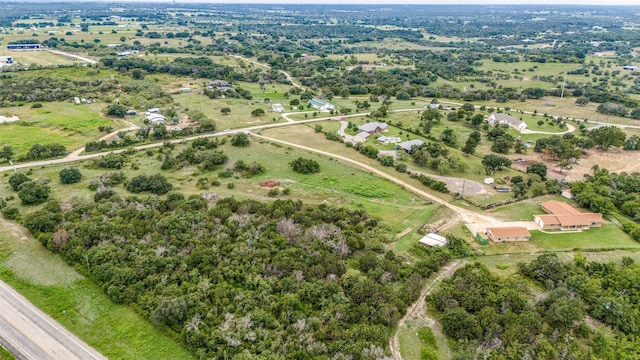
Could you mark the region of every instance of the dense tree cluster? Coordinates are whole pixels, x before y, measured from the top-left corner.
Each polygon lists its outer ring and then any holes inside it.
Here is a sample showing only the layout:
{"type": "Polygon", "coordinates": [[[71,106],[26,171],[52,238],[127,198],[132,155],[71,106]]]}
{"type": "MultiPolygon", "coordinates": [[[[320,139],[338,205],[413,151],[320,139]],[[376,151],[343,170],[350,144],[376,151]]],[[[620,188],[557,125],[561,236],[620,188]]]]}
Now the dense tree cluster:
{"type": "Polygon", "coordinates": [[[170,194],[164,199],[150,198],[144,199],[111,197],[94,204],[78,204],[64,213],[52,205],[30,215],[24,222],[47,247],[59,252],[66,260],[88,272],[114,301],[133,305],[145,316],[175,332],[197,355],[215,358],[233,357],[246,352],[265,358],[282,359],[347,357],[355,359],[370,359],[371,348],[383,355],[392,328],[409,304],[418,296],[424,279],[454,256],[469,255],[465,241],[454,241],[449,248],[417,249],[421,259],[413,264],[402,262],[391,251],[383,255],[384,243],[392,239],[389,231],[364,212],[326,206],[306,207],[300,202],[278,200],[270,204],[262,204],[252,200],[237,201],[232,198],[222,199],[211,207],[199,196],[185,197],[179,194],[170,194]]]}
{"type": "Polygon", "coordinates": [[[521,272],[545,284],[549,291],[534,298],[526,282],[499,277],[493,274],[483,265],[476,263],[457,270],[453,277],[444,281],[430,299],[437,310],[446,334],[456,340],[460,359],[467,354],[482,358],[495,359],[533,358],[542,359],[573,358],[577,359],[598,358],[633,358],[636,351],[631,347],[617,346],[600,332],[586,325],[584,319],[587,312],[623,331],[622,341],[636,343],[623,335],[637,332],[638,317],[632,306],[638,301],[632,296],[616,297],[619,291],[630,290],[626,294],[634,294],[633,285],[627,279],[640,274],[640,267],[635,265],[621,268],[610,264],[589,263],[580,268],[565,265],[553,254],[546,254],[529,264],[520,264],[521,272]],[[608,319],[612,316],[620,316],[616,320],[608,319]]]}

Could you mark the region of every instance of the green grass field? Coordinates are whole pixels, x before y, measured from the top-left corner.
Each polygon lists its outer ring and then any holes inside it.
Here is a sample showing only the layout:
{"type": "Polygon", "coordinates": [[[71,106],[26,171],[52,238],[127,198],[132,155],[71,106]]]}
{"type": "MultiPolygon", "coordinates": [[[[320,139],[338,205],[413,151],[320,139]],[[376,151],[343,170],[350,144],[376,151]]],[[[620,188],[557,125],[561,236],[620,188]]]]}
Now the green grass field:
{"type": "Polygon", "coordinates": [[[640,244],[634,241],[617,226],[610,224],[606,224],[599,228],[594,228],[577,233],[562,233],[550,234],[537,231],[532,231],[531,243],[545,250],[562,250],[578,248],[583,249],[616,248],[640,248],[640,244]]]}
{"type": "Polygon", "coordinates": [[[24,154],[33,144],[46,144],[56,142],[66,146],[69,151],[81,147],[87,142],[95,139],[102,135],[97,128],[102,125],[111,126],[115,129],[119,127],[118,123],[100,116],[100,111],[107,105],[103,104],[77,105],[70,102],[53,102],[51,103],[44,103],[42,108],[36,109],[26,106],[2,109],[2,114],[19,116],[20,121],[14,123],[0,124],[0,144],[12,146],[18,156],[24,154]]]}

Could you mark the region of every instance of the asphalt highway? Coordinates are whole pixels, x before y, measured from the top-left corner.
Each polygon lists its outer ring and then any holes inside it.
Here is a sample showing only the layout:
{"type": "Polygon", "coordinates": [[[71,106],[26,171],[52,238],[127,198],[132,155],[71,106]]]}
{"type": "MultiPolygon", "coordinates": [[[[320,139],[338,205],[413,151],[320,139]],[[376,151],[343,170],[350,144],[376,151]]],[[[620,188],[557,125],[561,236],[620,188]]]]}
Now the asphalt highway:
{"type": "Polygon", "coordinates": [[[5,283],[0,280],[0,344],[12,353],[17,359],[42,360],[82,360],[107,359],[67,330],[63,326],[37,308],[5,283]]]}

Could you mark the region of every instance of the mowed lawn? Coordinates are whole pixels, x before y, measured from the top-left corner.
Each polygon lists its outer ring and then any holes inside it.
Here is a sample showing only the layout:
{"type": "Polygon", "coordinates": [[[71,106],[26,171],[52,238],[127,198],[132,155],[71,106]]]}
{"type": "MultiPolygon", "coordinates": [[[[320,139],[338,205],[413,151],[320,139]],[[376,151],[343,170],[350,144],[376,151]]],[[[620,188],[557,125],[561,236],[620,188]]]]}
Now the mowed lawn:
{"type": "Polygon", "coordinates": [[[622,248],[640,248],[640,244],[634,241],[617,226],[612,224],[606,224],[599,228],[593,228],[582,232],[562,233],[546,233],[539,231],[531,231],[532,236],[530,242],[543,249],[550,250],[583,249],[622,248]]]}
{"type": "Polygon", "coordinates": [[[118,123],[100,116],[100,111],[107,105],[103,104],[78,105],[68,102],[54,102],[52,103],[42,103],[43,107],[34,109],[29,106],[3,109],[2,114],[19,116],[19,122],[0,124],[0,144],[12,146],[18,157],[26,153],[31,146],[38,144],[58,143],[66,146],[69,151],[81,147],[87,142],[100,137],[99,126],[112,126],[115,130],[119,127],[118,123]]]}

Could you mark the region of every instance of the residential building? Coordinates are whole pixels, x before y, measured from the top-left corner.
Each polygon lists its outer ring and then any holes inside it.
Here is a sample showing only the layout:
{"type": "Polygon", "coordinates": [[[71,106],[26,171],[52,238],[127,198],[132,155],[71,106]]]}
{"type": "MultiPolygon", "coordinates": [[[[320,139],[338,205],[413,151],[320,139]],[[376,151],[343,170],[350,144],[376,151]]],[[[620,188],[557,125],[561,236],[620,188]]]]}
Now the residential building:
{"type": "Polygon", "coordinates": [[[521,131],[528,128],[526,123],[520,120],[513,116],[507,114],[501,113],[493,113],[488,116],[487,122],[488,120],[489,125],[493,126],[506,125],[511,128],[521,131]]]}
{"type": "Polygon", "coordinates": [[[166,124],[167,120],[168,119],[164,116],[160,114],[156,113],[147,113],[145,117],[149,122],[149,123],[153,125],[162,124],[166,124]]]}
{"type": "Polygon", "coordinates": [[[369,133],[363,131],[355,135],[353,139],[354,142],[358,142],[358,143],[366,141],[369,135],[369,133]]]}
{"type": "Polygon", "coordinates": [[[424,144],[423,140],[415,139],[413,140],[405,141],[398,144],[397,143],[396,149],[401,149],[407,152],[407,153],[411,153],[413,150],[414,146],[418,147],[424,144]]]}
{"type": "Polygon", "coordinates": [[[443,247],[447,245],[448,241],[445,237],[438,235],[434,233],[429,233],[419,240],[419,243],[426,246],[431,247],[443,247]]]}
{"type": "Polygon", "coordinates": [[[331,104],[321,99],[316,98],[312,98],[308,103],[308,105],[320,111],[330,111],[335,109],[334,105],[331,104]]]}
{"type": "Polygon", "coordinates": [[[574,208],[570,205],[566,203],[552,200],[541,203],[541,208],[548,214],[534,215],[534,222],[540,226],[544,230],[558,230],[562,231],[573,230],[585,230],[594,227],[601,227],[603,222],[602,214],[598,213],[583,213],[574,208]]]}
{"type": "Polygon", "coordinates": [[[215,88],[214,87],[220,90],[226,90],[231,89],[231,88],[230,84],[226,81],[218,79],[213,81],[208,82],[208,84],[211,88],[215,88]]]}
{"type": "Polygon", "coordinates": [[[279,113],[284,113],[285,111],[285,109],[282,104],[278,103],[275,103],[271,105],[272,111],[279,113]]]}
{"type": "Polygon", "coordinates": [[[388,124],[384,123],[376,122],[370,122],[362,125],[358,126],[358,130],[365,132],[369,134],[376,134],[384,132],[388,130],[388,124]]]}
{"type": "Polygon", "coordinates": [[[530,232],[524,227],[515,226],[513,227],[495,227],[486,229],[486,234],[492,241],[497,242],[528,241],[531,236],[530,232]]]}

